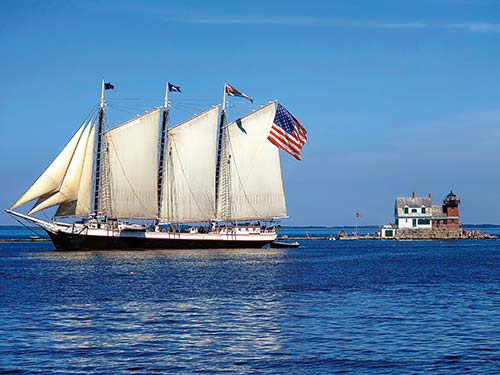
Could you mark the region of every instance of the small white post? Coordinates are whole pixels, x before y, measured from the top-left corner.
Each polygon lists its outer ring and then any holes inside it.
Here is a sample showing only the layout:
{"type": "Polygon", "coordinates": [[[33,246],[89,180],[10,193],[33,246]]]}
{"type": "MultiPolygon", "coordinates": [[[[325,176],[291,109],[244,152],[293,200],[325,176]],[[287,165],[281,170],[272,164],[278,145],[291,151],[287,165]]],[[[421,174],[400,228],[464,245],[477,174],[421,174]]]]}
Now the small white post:
{"type": "Polygon", "coordinates": [[[100,108],[102,109],[104,108],[104,104],[105,98],[104,100],[105,85],[104,78],[102,81],[101,93],[100,104],[100,108]]]}
{"type": "Polygon", "coordinates": [[[165,93],[164,104],[164,109],[168,109],[169,104],[168,100],[169,84],[167,80],[166,85],[165,93]]]}
{"type": "Polygon", "coordinates": [[[224,87],[223,99],[222,106],[222,111],[225,112],[226,110],[226,88],[227,82],[225,82],[224,87]]]}

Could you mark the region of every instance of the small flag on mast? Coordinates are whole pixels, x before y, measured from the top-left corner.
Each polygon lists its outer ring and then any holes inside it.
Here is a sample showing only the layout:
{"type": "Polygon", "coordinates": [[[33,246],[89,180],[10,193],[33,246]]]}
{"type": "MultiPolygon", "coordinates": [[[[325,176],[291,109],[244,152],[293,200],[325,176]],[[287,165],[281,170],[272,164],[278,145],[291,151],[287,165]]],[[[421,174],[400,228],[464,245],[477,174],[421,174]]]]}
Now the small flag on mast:
{"type": "Polygon", "coordinates": [[[359,219],[362,217],[361,213],[357,212],[356,213],[356,218],[359,219]]]}
{"type": "Polygon", "coordinates": [[[301,160],[301,150],[307,139],[307,131],[284,107],[278,104],[275,116],[268,138],[269,141],[298,160],[301,160]]]}
{"type": "Polygon", "coordinates": [[[247,95],[243,93],[226,83],[225,86],[225,92],[226,94],[231,96],[242,97],[248,100],[252,103],[253,103],[253,99],[251,98],[247,95]]]}
{"type": "Polygon", "coordinates": [[[114,89],[114,85],[113,84],[109,82],[105,82],[104,85],[104,89],[106,90],[110,89],[114,89]]]}
{"type": "Polygon", "coordinates": [[[168,91],[171,92],[177,92],[181,93],[181,89],[180,86],[177,86],[170,83],[168,83],[168,91]]]}

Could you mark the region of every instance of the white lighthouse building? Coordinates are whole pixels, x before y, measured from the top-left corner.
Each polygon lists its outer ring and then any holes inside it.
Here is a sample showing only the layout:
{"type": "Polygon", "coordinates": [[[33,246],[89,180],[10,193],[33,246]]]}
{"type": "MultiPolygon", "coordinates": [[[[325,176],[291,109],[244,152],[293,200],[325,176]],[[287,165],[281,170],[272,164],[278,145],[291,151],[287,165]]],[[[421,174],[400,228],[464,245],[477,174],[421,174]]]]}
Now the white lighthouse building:
{"type": "Polygon", "coordinates": [[[425,197],[416,197],[414,192],[411,197],[397,197],[395,201],[395,223],[397,228],[401,229],[405,228],[420,229],[432,229],[432,198],[430,194],[425,197]]]}

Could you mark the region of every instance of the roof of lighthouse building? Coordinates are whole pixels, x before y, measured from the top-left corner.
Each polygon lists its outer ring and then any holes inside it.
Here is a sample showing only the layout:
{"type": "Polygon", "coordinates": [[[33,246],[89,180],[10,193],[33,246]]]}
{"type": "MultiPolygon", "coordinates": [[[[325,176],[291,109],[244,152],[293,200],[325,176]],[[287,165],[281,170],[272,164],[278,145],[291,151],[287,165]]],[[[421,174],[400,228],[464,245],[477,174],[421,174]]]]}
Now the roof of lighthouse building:
{"type": "Polygon", "coordinates": [[[396,200],[396,206],[397,208],[412,207],[431,207],[432,203],[432,200],[430,196],[422,197],[416,197],[414,192],[411,197],[397,197],[396,200]]]}
{"type": "Polygon", "coordinates": [[[447,196],[446,198],[455,198],[457,197],[455,193],[454,194],[452,190],[450,190],[450,192],[447,196]]]}
{"type": "Polygon", "coordinates": [[[459,198],[454,194],[452,190],[450,192],[443,201],[443,205],[444,203],[445,205],[451,203],[457,204],[461,203],[459,198]]]}

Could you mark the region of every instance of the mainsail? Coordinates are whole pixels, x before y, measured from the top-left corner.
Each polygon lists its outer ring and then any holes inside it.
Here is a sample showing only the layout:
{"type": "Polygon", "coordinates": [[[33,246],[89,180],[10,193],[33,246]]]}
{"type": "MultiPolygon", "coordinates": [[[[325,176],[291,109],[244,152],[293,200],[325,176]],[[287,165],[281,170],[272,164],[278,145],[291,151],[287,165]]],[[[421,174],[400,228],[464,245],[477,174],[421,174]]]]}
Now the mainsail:
{"type": "Polygon", "coordinates": [[[214,188],[215,174],[216,135],[219,107],[217,106],[205,112],[168,130],[166,156],[167,154],[165,181],[162,195],[163,199],[160,220],[164,222],[179,223],[209,221],[215,217],[215,192],[214,188]]]}
{"type": "Polygon", "coordinates": [[[156,183],[157,169],[157,153],[160,109],[156,109],[148,113],[123,124],[104,133],[103,162],[108,164],[102,170],[107,172],[101,181],[100,193],[110,195],[104,199],[101,194],[100,211],[105,215],[115,218],[136,218],[149,219],[156,218],[157,187],[156,183]]]}
{"type": "Polygon", "coordinates": [[[68,169],[85,127],[85,124],[83,124],[59,154],[41,175],[15,203],[10,207],[13,209],[23,204],[38,198],[45,198],[56,192],[62,184],[64,177],[68,169]]]}
{"type": "Polygon", "coordinates": [[[287,216],[278,148],[267,140],[276,111],[276,103],[273,102],[265,106],[245,117],[237,120],[226,127],[225,132],[221,177],[217,211],[217,218],[228,221],[239,220],[251,220],[268,219],[287,216]]]}
{"type": "MultiPolygon", "coordinates": [[[[52,206],[59,204],[66,204],[80,200],[83,203],[87,198],[90,204],[90,196],[85,194],[79,195],[80,188],[85,191],[87,186],[91,183],[90,179],[81,181],[83,174],[87,178],[89,168],[91,172],[92,162],[93,139],[94,127],[89,123],[83,132],[78,143],[63,179],[59,187],[55,193],[39,200],[36,205],[29,213],[31,214],[52,206]],[[86,159],[87,161],[87,171],[84,170],[86,159]],[[92,138],[90,145],[89,138],[92,138]]],[[[90,213],[87,210],[85,214],[90,213]]]]}

